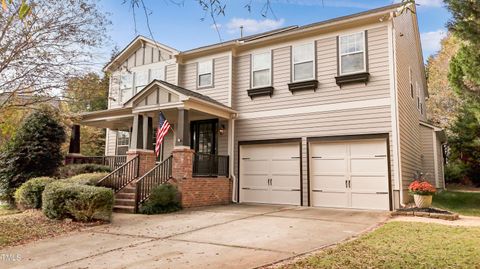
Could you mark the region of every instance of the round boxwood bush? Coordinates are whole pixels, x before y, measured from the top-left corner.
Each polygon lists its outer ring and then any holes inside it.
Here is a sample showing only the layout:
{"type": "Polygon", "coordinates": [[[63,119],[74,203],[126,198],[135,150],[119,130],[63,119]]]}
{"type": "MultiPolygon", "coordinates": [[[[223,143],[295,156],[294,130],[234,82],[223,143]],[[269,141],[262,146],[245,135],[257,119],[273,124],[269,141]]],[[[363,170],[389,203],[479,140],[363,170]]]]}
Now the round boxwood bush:
{"type": "Polygon", "coordinates": [[[54,182],[46,186],[42,198],[43,202],[42,211],[48,218],[56,219],[71,218],[80,221],[103,220],[110,221],[114,203],[114,194],[113,190],[107,188],[61,182],[54,182]]]}
{"type": "Polygon", "coordinates": [[[67,178],[81,174],[92,173],[109,173],[113,170],[108,166],[96,164],[71,164],[69,165],[63,166],[58,169],[57,177],[62,179],[67,178]]]}
{"type": "Polygon", "coordinates": [[[53,183],[54,179],[47,177],[39,177],[37,178],[33,178],[29,180],[24,183],[16,190],[14,195],[17,206],[21,209],[38,209],[42,207],[42,194],[47,184],[53,183]]]}
{"type": "Polygon", "coordinates": [[[101,179],[108,175],[108,173],[88,173],[86,174],[81,174],[62,180],[62,182],[67,183],[95,186],[101,179]]]}
{"type": "Polygon", "coordinates": [[[177,211],[181,209],[180,196],[177,187],[171,184],[164,184],[153,188],[151,195],[143,204],[140,209],[140,213],[145,214],[154,214],[167,213],[177,211]]]}

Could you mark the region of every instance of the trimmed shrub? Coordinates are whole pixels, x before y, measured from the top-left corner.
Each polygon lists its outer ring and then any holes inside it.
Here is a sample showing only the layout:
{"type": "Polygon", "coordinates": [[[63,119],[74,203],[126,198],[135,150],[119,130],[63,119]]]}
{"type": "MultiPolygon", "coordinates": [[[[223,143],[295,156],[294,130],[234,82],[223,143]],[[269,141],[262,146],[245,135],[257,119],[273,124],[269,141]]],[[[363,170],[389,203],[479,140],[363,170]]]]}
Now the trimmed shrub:
{"type": "Polygon", "coordinates": [[[176,186],[169,184],[164,184],[154,188],[151,194],[141,207],[140,209],[140,213],[145,214],[154,214],[167,213],[177,211],[181,209],[180,194],[176,186]]]}
{"type": "Polygon", "coordinates": [[[113,190],[107,188],[61,182],[55,182],[50,184],[46,187],[42,197],[43,203],[42,209],[44,214],[49,218],[55,219],[72,218],[79,221],[104,220],[109,221],[111,217],[114,201],[114,195],[113,190]]]}
{"type": "Polygon", "coordinates": [[[57,177],[63,179],[82,174],[91,173],[108,173],[112,171],[110,167],[108,166],[96,164],[72,164],[64,166],[63,166],[58,169],[57,177]]]}
{"type": "Polygon", "coordinates": [[[46,176],[53,176],[61,164],[63,160],[61,149],[62,143],[66,140],[66,135],[57,112],[46,106],[32,112],[23,122],[20,126],[14,138],[4,145],[0,151],[0,193],[3,199],[13,204],[15,190],[30,178],[46,176]]]}
{"type": "Polygon", "coordinates": [[[65,179],[62,180],[62,182],[67,183],[77,184],[94,186],[103,178],[109,174],[107,173],[88,173],[86,174],[81,174],[65,179]]]}
{"type": "Polygon", "coordinates": [[[15,201],[17,205],[20,209],[38,209],[42,207],[42,194],[47,184],[53,183],[54,179],[47,177],[39,177],[37,178],[33,178],[27,181],[18,188],[15,193],[15,201]]]}

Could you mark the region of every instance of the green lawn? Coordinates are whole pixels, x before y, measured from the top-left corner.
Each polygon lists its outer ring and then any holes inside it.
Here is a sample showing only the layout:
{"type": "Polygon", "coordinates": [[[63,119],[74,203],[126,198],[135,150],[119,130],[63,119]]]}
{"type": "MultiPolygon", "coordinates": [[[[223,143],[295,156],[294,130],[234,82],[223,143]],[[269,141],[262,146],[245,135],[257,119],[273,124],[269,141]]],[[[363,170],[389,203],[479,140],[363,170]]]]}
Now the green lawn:
{"type": "Polygon", "coordinates": [[[433,206],[439,208],[444,209],[464,215],[475,216],[480,216],[480,192],[471,192],[449,191],[444,191],[437,194],[433,197],[433,206]]]}
{"type": "Polygon", "coordinates": [[[480,227],[470,228],[412,222],[389,222],[378,229],[355,240],[326,249],[315,255],[282,268],[480,268],[480,227]]]}

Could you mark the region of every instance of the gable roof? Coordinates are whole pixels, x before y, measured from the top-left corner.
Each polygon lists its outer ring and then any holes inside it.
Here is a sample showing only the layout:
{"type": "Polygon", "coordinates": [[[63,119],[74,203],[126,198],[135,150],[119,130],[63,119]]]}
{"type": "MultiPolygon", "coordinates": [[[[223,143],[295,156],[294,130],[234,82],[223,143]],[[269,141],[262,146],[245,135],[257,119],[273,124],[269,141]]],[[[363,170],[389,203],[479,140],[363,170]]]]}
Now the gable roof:
{"type": "Polygon", "coordinates": [[[103,70],[107,71],[112,68],[113,65],[117,63],[123,63],[129,56],[132,52],[140,47],[145,43],[168,51],[172,53],[173,54],[177,54],[180,52],[179,51],[171,47],[161,43],[155,41],[151,39],[141,35],[139,35],[135,38],[109,62],[106,64],[103,70]]]}
{"type": "Polygon", "coordinates": [[[211,104],[222,107],[226,109],[232,110],[233,109],[207,96],[201,94],[167,82],[162,80],[155,79],[147,85],[140,91],[124,103],[124,108],[128,104],[148,93],[148,91],[153,85],[157,84],[161,85],[165,87],[169,90],[179,95],[183,95],[188,97],[192,97],[211,104]]]}

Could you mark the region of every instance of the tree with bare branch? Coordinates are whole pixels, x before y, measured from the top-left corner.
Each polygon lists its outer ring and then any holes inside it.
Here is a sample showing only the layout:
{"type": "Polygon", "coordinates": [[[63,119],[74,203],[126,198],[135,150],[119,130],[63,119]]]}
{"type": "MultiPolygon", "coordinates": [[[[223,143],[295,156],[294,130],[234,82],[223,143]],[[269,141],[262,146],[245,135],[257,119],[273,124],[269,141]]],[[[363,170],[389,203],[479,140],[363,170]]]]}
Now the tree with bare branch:
{"type": "Polygon", "coordinates": [[[61,93],[69,78],[76,76],[90,66],[92,62],[94,48],[100,47],[106,39],[106,27],[109,23],[104,14],[99,11],[94,0],[34,0],[26,1],[13,0],[3,5],[0,14],[0,111],[17,106],[27,107],[40,101],[47,102],[53,95],[61,93]],[[18,102],[18,98],[26,97],[23,102],[18,102]],[[44,98],[30,98],[38,95],[44,98]]]}

